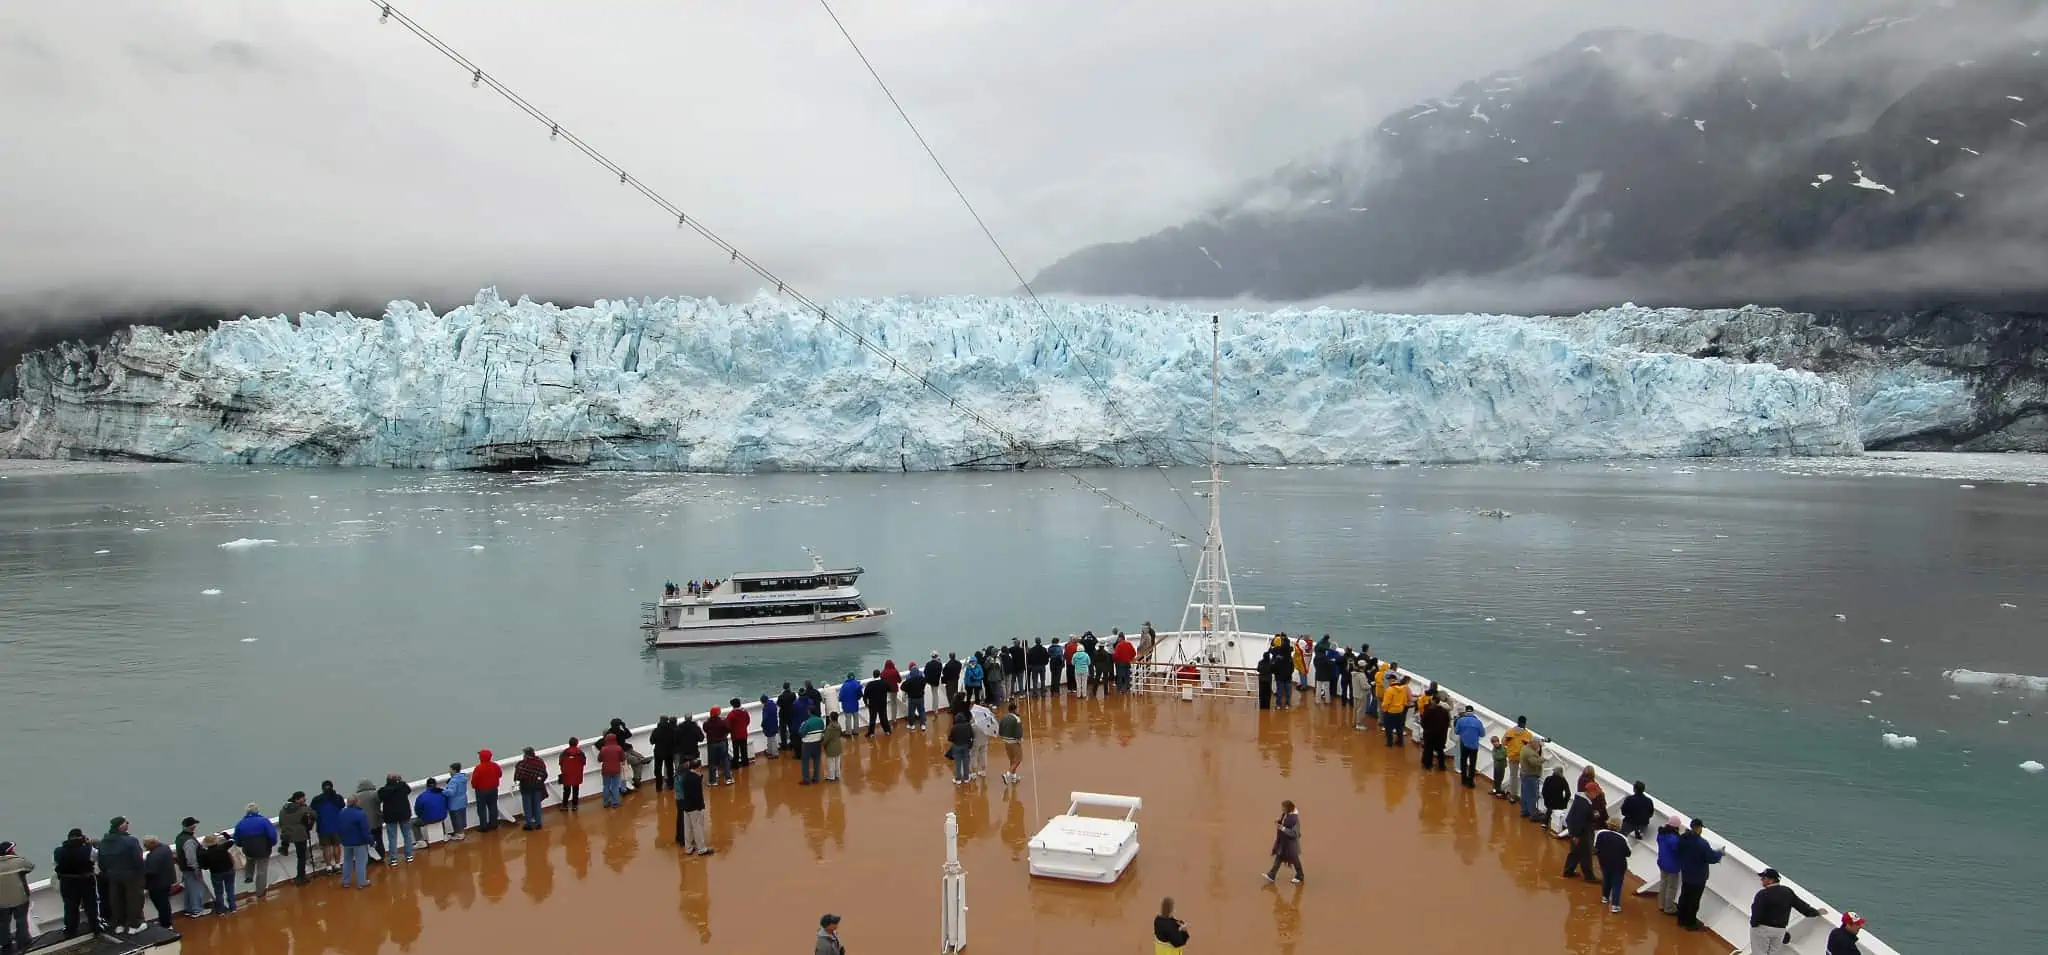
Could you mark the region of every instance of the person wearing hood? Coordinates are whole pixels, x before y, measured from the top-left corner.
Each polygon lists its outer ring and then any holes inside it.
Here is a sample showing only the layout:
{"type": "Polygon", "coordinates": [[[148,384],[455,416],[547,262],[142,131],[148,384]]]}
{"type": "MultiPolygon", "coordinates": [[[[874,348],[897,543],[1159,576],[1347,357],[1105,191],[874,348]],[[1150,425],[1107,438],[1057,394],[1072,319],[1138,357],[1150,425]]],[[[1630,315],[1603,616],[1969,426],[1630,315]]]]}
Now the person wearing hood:
{"type": "MultiPolygon", "coordinates": [[[[309,804],[314,813],[321,853],[318,869],[323,872],[340,869],[341,861],[340,843],[337,835],[340,811],[346,806],[346,799],[336,791],[334,783],[329,780],[321,782],[321,792],[313,796],[309,804]]],[[[184,858],[181,846],[180,857],[184,858]]]]}
{"type": "Polygon", "coordinates": [[[0,952],[11,953],[17,952],[26,953],[33,940],[33,935],[29,922],[29,895],[26,876],[35,869],[35,864],[17,853],[15,842],[0,842],[0,952]]]}
{"type": "Polygon", "coordinates": [[[413,862],[416,840],[412,824],[413,816],[410,787],[398,773],[391,773],[382,787],[377,791],[379,815],[384,828],[387,866],[399,864],[398,851],[401,843],[403,847],[403,862],[413,862]]]}
{"type": "Polygon", "coordinates": [[[143,851],[140,841],[129,833],[129,824],[125,817],[117,816],[110,821],[109,829],[99,842],[98,863],[110,891],[106,908],[109,922],[117,934],[131,933],[142,928],[144,917],[143,909],[144,887],[143,851]]]}
{"type": "MultiPolygon", "coordinates": [[[[625,751],[614,735],[607,733],[598,749],[602,790],[602,804],[604,808],[615,808],[622,805],[625,751]]],[[[580,786],[583,758],[578,748],[576,761],[577,769],[577,780],[580,786]]],[[[563,781],[566,788],[568,779],[565,769],[563,781]]]]}
{"type": "Polygon", "coordinates": [[[776,702],[766,694],[762,694],[759,699],[761,718],[761,730],[766,758],[774,759],[779,757],[781,734],[780,716],[776,702]]]}
{"type": "Polygon", "coordinates": [[[664,715],[659,717],[654,727],[650,730],[649,741],[652,751],[656,791],[660,792],[667,786],[675,770],[675,724],[672,717],[664,715]]]}
{"type": "Polygon", "coordinates": [[[546,763],[537,756],[533,747],[525,747],[519,760],[514,767],[514,782],[518,787],[522,808],[522,829],[531,831],[543,828],[542,810],[546,795],[546,763]]]}
{"type": "Polygon", "coordinates": [[[98,905],[94,863],[94,848],[81,829],[73,828],[53,853],[54,873],[62,900],[66,938],[76,938],[83,931],[92,932],[98,928],[97,910],[98,905]]]}
{"type": "Polygon", "coordinates": [[[983,686],[986,673],[979,653],[971,654],[964,663],[961,674],[962,691],[967,702],[972,703],[980,701],[983,696],[983,686]]]}
{"type": "Polygon", "coordinates": [[[745,767],[751,763],[751,745],[752,719],[750,714],[745,710],[739,698],[733,698],[729,700],[730,709],[727,714],[728,728],[731,734],[732,754],[732,766],[737,767],[745,767]]]}
{"type": "Polygon", "coordinates": [[[828,781],[840,781],[840,768],[844,750],[844,735],[837,721],[828,721],[825,726],[821,744],[824,770],[823,780],[828,781]]]}
{"type": "MultiPolygon", "coordinates": [[[[199,854],[201,843],[197,831],[200,822],[197,818],[188,816],[182,820],[180,833],[173,839],[174,857],[183,882],[184,915],[194,918],[204,916],[208,906],[209,895],[204,872],[200,865],[199,854]]],[[[326,790],[331,792],[331,782],[326,790]]]]}
{"type": "Polygon", "coordinates": [[[448,827],[449,812],[446,792],[436,778],[429,777],[422,792],[415,799],[413,809],[423,838],[431,841],[431,831],[426,828],[440,823],[445,838],[453,839],[453,834],[448,827]]]}
{"type": "Polygon", "coordinates": [[[892,695],[900,690],[903,678],[903,674],[899,671],[892,659],[888,659],[881,670],[880,675],[888,691],[892,695]]]}
{"type": "Polygon", "coordinates": [[[494,761],[492,750],[483,749],[478,751],[478,762],[470,774],[470,785],[474,795],[479,830],[487,832],[495,829],[502,821],[498,799],[503,769],[494,761]]]}
{"type": "Polygon", "coordinates": [[[160,928],[170,929],[173,923],[171,896],[178,879],[175,857],[171,849],[151,834],[142,840],[144,852],[144,879],[145,891],[157,916],[156,922],[160,928]]]}
{"type": "Polygon", "coordinates": [[[281,808],[277,816],[276,828],[280,849],[294,855],[296,859],[295,884],[303,885],[308,882],[309,856],[308,851],[318,819],[317,814],[308,804],[306,794],[297,790],[281,808]]]}
{"type": "Polygon", "coordinates": [[[837,697],[840,708],[839,720],[841,724],[842,733],[850,734],[858,729],[858,718],[863,691],[862,682],[850,671],[838,688],[837,697]]]}
{"type": "Polygon", "coordinates": [[[863,689],[863,696],[868,714],[868,723],[865,735],[870,738],[874,736],[878,725],[889,735],[893,735],[893,722],[887,715],[889,698],[891,690],[881,671],[876,669],[874,676],[863,689]]]}
{"type": "Polygon", "coordinates": [[[459,763],[451,763],[449,767],[450,773],[444,788],[447,800],[452,833],[450,837],[452,841],[464,841],[468,825],[468,809],[470,794],[470,778],[459,763]]]}
{"type": "Polygon", "coordinates": [[[336,835],[343,852],[341,887],[345,889],[350,887],[367,888],[370,884],[368,870],[374,829],[365,806],[366,800],[360,797],[350,797],[337,819],[336,835]]]}
{"type": "Polygon", "coordinates": [[[703,724],[703,729],[708,751],[709,776],[707,785],[731,785],[733,781],[731,765],[730,746],[731,729],[720,707],[711,707],[703,724]]]}
{"type": "Polygon", "coordinates": [[[367,777],[359,780],[358,788],[353,795],[364,812],[372,832],[373,854],[380,858],[389,851],[383,840],[384,834],[382,822],[379,790],[367,777]]]}
{"type": "MultiPolygon", "coordinates": [[[[570,736],[565,748],[558,757],[558,783],[562,787],[561,804],[562,812],[580,811],[580,792],[585,776],[588,757],[581,748],[580,738],[570,736]]],[[[612,806],[612,793],[618,777],[617,763],[613,771],[603,779],[603,806],[612,806]]],[[[606,744],[617,749],[616,739],[608,733],[605,738],[606,744]]]]}

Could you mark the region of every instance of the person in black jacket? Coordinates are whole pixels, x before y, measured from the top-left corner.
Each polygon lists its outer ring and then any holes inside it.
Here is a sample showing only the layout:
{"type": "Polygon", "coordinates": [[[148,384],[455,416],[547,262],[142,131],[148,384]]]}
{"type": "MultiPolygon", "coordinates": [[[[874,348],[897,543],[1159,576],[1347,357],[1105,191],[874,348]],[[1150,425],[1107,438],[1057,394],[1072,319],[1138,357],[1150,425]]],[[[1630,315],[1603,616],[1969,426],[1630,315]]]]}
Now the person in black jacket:
{"type": "Polygon", "coordinates": [[[1579,872],[1586,882],[1598,881],[1594,872],[1592,854],[1592,844],[1594,829],[1594,817],[1592,803],[1584,792],[1574,794],[1565,818],[1565,824],[1571,845],[1565,863],[1563,875],[1568,878],[1579,872]]]}
{"type": "Polygon", "coordinates": [[[1625,835],[1638,840],[1644,839],[1648,824],[1656,813],[1654,803],[1646,793],[1646,783],[1637,780],[1633,786],[1633,793],[1622,800],[1619,809],[1622,821],[1621,830],[1625,835]]]}
{"type": "Polygon", "coordinates": [[[1781,884],[1779,873],[1773,868],[1766,868],[1760,874],[1761,888],[1753,898],[1750,916],[1751,935],[1749,955],[1777,955],[1790,951],[1788,926],[1794,910],[1807,917],[1823,917],[1826,911],[1815,907],[1800,897],[1790,888],[1781,884]]]}
{"type": "Polygon", "coordinates": [[[416,838],[412,824],[413,812],[410,786],[398,773],[387,774],[387,782],[376,791],[381,821],[385,832],[386,866],[399,865],[399,849],[403,846],[403,862],[413,862],[416,838]]]}
{"type": "Polygon", "coordinates": [[[173,919],[171,901],[172,888],[179,880],[177,864],[172,850],[153,835],[143,839],[144,857],[144,885],[146,894],[156,912],[156,923],[163,928],[171,928],[173,919]]]}
{"type": "Polygon", "coordinates": [[[1175,951],[1185,948],[1191,939],[1184,921],[1174,916],[1174,901],[1171,897],[1163,898],[1160,914],[1155,917],[1154,927],[1155,941],[1171,947],[1175,951]]]}
{"type": "Polygon", "coordinates": [[[1857,943],[1860,932],[1865,923],[1864,919],[1854,912],[1844,912],[1841,918],[1840,925],[1831,931],[1827,938],[1824,955],[1862,955],[1862,951],[1857,943]]]}
{"type": "Polygon", "coordinates": [[[863,687],[864,706],[867,711],[868,723],[865,736],[874,737],[878,724],[887,735],[893,735],[893,721],[888,714],[888,702],[889,688],[879,669],[874,669],[872,679],[863,687]]]}
{"type": "Polygon", "coordinates": [[[1624,882],[1627,871],[1627,860],[1632,853],[1628,838],[1617,829],[1614,821],[1610,820],[1606,827],[1596,833],[1593,843],[1593,854],[1600,864],[1603,899],[1608,902],[1613,913],[1620,913],[1624,882]]]}
{"type": "Polygon", "coordinates": [[[648,736],[653,753],[654,774],[657,793],[668,786],[675,771],[676,726],[672,716],[662,715],[648,736]]]}
{"type": "MultiPolygon", "coordinates": [[[[1533,820],[1548,829],[1555,813],[1565,810],[1571,804],[1572,794],[1570,785],[1564,777],[1562,767],[1553,768],[1552,775],[1544,779],[1541,785],[1541,794],[1544,813],[1540,818],[1533,820]]],[[[1590,801],[1588,801],[1588,811],[1590,814],[1590,801]]]]}
{"type": "Polygon", "coordinates": [[[701,763],[701,747],[705,739],[701,725],[692,719],[686,717],[676,721],[674,738],[675,742],[674,758],[678,764],[685,762],[701,763]]]}
{"type": "Polygon", "coordinates": [[[906,701],[906,714],[905,719],[907,728],[921,731],[926,729],[926,692],[927,686],[922,669],[916,666],[906,667],[902,687],[906,701]]]}
{"type": "Polygon", "coordinates": [[[797,730],[795,714],[797,695],[792,689],[790,683],[785,682],[782,686],[782,691],[775,701],[779,719],[779,749],[783,752],[794,751],[797,747],[797,730]]]}
{"type": "Polygon", "coordinates": [[[73,828],[53,854],[54,870],[62,900],[66,938],[76,938],[83,931],[89,934],[99,930],[97,890],[92,845],[80,828],[73,828]]]}
{"type": "Polygon", "coordinates": [[[708,823],[703,778],[697,771],[697,761],[686,760],[673,782],[677,807],[676,841],[687,855],[711,855],[713,851],[708,844],[708,823]]]}
{"type": "Polygon", "coordinates": [[[951,707],[958,701],[960,689],[960,679],[963,669],[963,665],[954,654],[948,654],[946,662],[941,670],[947,705],[951,707]]]}
{"type": "Polygon", "coordinates": [[[1033,696],[1043,695],[1046,685],[1046,672],[1049,662],[1049,654],[1044,643],[1044,638],[1040,637],[1026,650],[1027,692],[1033,696]]]}

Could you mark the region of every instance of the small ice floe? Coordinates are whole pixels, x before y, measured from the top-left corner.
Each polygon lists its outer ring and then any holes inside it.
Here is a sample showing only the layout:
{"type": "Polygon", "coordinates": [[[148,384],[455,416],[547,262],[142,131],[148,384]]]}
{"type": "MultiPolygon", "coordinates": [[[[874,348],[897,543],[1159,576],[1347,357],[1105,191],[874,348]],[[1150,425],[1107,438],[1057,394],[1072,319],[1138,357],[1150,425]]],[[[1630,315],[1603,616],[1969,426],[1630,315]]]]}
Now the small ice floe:
{"type": "Polygon", "coordinates": [[[137,527],[135,528],[131,528],[131,532],[138,534],[148,533],[150,529],[137,527]]]}
{"type": "Polygon", "coordinates": [[[1808,185],[1815,188],[1819,188],[1834,178],[1833,174],[1822,173],[1817,175],[1816,180],[1808,185]]]}
{"type": "Polygon", "coordinates": [[[1581,616],[1586,615],[1587,611],[1580,609],[1571,611],[1572,614],[1576,616],[1581,616]]]}
{"type": "Polygon", "coordinates": [[[1941,141],[1939,139],[1930,137],[1925,137],[1927,142],[1934,145],[1939,145],[1941,141]]]}
{"type": "Polygon", "coordinates": [[[471,545],[468,549],[473,552],[485,550],[485,546],[480,544],[475,545],[471,545]]]}
{"type": "Polygon", "coordinates": [[[1530,159],[1527,157],[1515,157],[1515,161],[1521,163],[1527,164],[1530,163],[1530,159]]]}
{"type": "Polygon", "coordinates": [[[1857,180],[1850,185],[1868,190],[1877,191],[1882,191],[1888,194],[1896,195],[1895,190],[1891,187],[1870,179],[1862,170],[1856,169],[1857,180]]]}
{"type": "Polygon", "coordinates": [[[1949,694],[1948,698],[1952,700],[1960,700],[1963,698],[1958,694],[1949,694]]]}
{"type": "Polygon", "coordinates": [[[1839,621],[1846,621],[1847,618],[1846,614],[1840,613],[1836,613],[1835,618],[1839,621]]]}
{"type": "Polygon", "coordinates": [[[1692,123],[1698,131],[1704,132],[1706,124],[1704,120],[1693,120],[1692,123]]]}
{"type": "Polygon", "coordinates": [[[2039,692],[2048,692],[2048,677],[2009,673],[1988,672],[1965,669],[1953,669],[1942,672],[1944,677],[1952,682],[1962,685],[2024,689],[2039,692]]]}
{"type": "Polygon", "coordinates": [[[2007,94],[2006,98],[2011,101],[2016,102],[2024,102],[2024,100],[2021,96],[2007,94]]]}
{"type": "Polygon", "coordinates": [[[269,539],[239,538],[218,545],[218,549],[231,550],[241,550],[278,544],[277,540],[269,539]]]}
{"type": "Polygon", "coordinates": [[[2019,764],[2019,768],[2028,773],[2033,774],[2038,774],[2044,771],[2044,764],[2036,760],[2028,760],[2019,764]]]}
{"type": "Polygon", "coordinates": [[[1963,151],[1975,156],[1981,156],[1982,154],[1976,150],[1968,147],[1960,147],[1963,151]]]}
{"type": "Polygon", "coordinates": [[[1960,489],[1976,489],[1976,485],[1964,483],[1956,486],[1960,489]]]}
{"type": "Polygon", "coordinates": [[[1754,664],[1745,664],[1744,667],[1749,670],[1755,671],[1760,669],[1758,665],[1754,664]]]}
{"type": "Polygon", "coordinates": [[[2009,602],[2001,602],[2000,607],[2004,609],[2017,609],[2017,605],[2009,602]]]}
{"type": "Polygon", "coordinates": [[[1890,638],[1883,637],[1879,638],[1880,642],[1885,644],[1889,644],[1893,642],[1890,638]]]}
{"type": "Polygon", "coordinates": [[[241,638],[240,642],[245,643],[257,643],[259,638],[251,637],[241,638]]]}
{"type": "Polygon", "coordinates": [[[1882,697],[1884,694],[1880,691],[1870,690],[1872,691],[1867,691],[1871,697],[1882,697]]]}
{"type": "Polygon", "coordinates": [[[1492,617],[1487,617],[1483,620],[1490,623],[1496,621],[1496,618],[1492,617]]]}
{"type": "Polygon", "coordinates": [[[1684,550],[1681,548],[1672,548],[1669,550],[1673,553],[1684,553],[1684,550]]]}
{"type": "Polygon", "coordinates": [[[223,592],[217,588],[209,588],[201,591],[201,595],[208,596],[218,596],[223,592]]]}
{"type": "Polygon", "coordinates": [[[2009,122],[2021,127],[2025,128],[2029,125],[2025,122],[2016,118],[2009,118],[2009,122]]]}
{"type": "Polygon", "coordinates": [[[94,552],[95,555],[107,555],[111,553],[111,550],[107,549],[101,549],[94,552]]]}
{"type": "Polygon", "coordinates": [[[1872,700],[1865,698],[1859,700],[1860,703],[1867,705],[1872,704],[1872,700]]]}
{"type": "Polygon", "coordinates": [[[1919,741],[1917,737],[1888,732],[1883,734],[1882,741],[1886,747],[1894,749],[1907,749],[1916,747],[1919,741]]]}

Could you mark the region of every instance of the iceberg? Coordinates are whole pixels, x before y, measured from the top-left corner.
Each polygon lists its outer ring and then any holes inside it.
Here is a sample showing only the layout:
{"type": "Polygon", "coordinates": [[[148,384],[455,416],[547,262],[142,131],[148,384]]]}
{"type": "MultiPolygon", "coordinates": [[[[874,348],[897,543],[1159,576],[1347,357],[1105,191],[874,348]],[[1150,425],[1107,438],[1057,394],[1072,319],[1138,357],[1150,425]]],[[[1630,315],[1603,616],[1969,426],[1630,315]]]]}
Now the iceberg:
{"type": "MultiPolygon", "coordinates": [[[[689,298],[610,301],[568,308],[481,292],[471,304],[438,315],[419,303],[393,302],[380,319],[335,312],[246,318],[194,333],[135,326],[98,345],[69,344],[24,357],[0,452],[26,457],[121,458],[220,464],[491,468],[543,465],[721,472],[1166,464],[1206,461],[1209,426],[1209,311],[980,297],[849,300],[828,307],[886,358],[792,302],[764,295],[740,304],[689,298]],[[919,381],[949,394],[977,423],[919,381]]],[[[1234,463],[1454,462],[1656,456],[1859,454],[1859,415],[1842,386],[1805,371],[1700,358],[1644,346],[1595,314],[1574,323],[1503,315],[1414,316],[1322,308],[1224,313],[1222,453],[1234,463]]]]}
{"type": "Polygon", "coordinates": [[[1943,677],[1960,685],[2019,689],[2037,692],[2048,692],[2048,677],[2011,673],[1977,671],[1961,668],[1944,671],[1943,677]]]}

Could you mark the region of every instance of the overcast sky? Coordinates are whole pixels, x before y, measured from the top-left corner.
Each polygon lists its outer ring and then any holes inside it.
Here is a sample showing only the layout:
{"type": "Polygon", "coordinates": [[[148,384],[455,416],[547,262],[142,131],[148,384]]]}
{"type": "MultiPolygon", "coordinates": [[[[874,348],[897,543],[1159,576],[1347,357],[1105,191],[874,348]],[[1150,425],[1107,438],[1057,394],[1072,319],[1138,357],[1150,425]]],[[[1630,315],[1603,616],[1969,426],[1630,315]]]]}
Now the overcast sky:
{"type": "MultiPolygon", "coordinates": [[[[756,283],[491,93],[360,0],[68,0],[0,5],[0,112],[9,146],[0,188],[0,303],[49,294],[312,304],[337,298],[447,297],[484,284],[559,297],[752,291],[756,283]]],[[[1196,214],[1226,188],[1370,127],[1390,110],[1544,51],[1591,27],[1635,25],[1716,40],[1763,34],[1784,0],[1708,0],[1662,4],[1608,0],[1193,0],[835,0],[836,9],[1027,275],[1081,244],[1139,236],[1196,214]]],[[[821,295],[1001,291],[1013,282],[815,0],[604,0],[408,0],[400,8],[801,288],[821,295]]]]}

